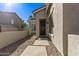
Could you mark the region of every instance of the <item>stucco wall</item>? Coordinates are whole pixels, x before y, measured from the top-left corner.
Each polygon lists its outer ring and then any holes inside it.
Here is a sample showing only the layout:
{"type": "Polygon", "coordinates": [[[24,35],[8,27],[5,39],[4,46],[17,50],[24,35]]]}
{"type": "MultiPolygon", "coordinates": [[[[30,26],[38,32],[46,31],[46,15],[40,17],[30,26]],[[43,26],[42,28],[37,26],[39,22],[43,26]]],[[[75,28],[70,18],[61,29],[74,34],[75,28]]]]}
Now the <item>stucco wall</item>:
{"type": "Polygon", "coordinates": [[[64,15],[64,22],[65,32],[67,32],[69,34],[78,34],[79,36],[79,4],[78,3],[74,3],[68,4],[69,3],[65,4],[64,5],[64,9],[63,7],[64,11],[63,15],[64,13],[63,17],[64,15]]]}
{"type": "Polygon", "coordinates": [[[9,32],[0,32],[0,48],[2,48],[8,45],[21,39],[22,39],[27,36],[27,32],[25,31],[13,31],[9,32]]]}
{"type": "Polygon", "coordinates": [[[63,20],[64,20],[64,34],[65,36],[64,37],[65,37],[65,40],[67,40],[65,41],[66,42],[67,47],[66,47],[68,51],[68,55],[79,55],[78,51],[79,52],[79,43],[78,42],[79,42],[79,4],[78,3],[66,3],[66,4],[64,4],[64,8],[63,8],[64,13],[63,14],[64,17],[63,17],[63,20]],[[73,51],[71,52],[71,51],[73,51]],[[70,35],[69,34],[70,34],[70,35]],[[68,35],[69,35],[69,36],[68,35]]]}
{"type": "Polygon", "coordinates": [[[54,44],[59,51],[59,53],[60,51],[63,56],[63,4],[59,3],[53,3],[53,4],[50,10],[50,13],[52,13],[53,20],[52,18],[53,22],[53,26],[54,25],[52,32],[53,30],[53,35],[51,35],[51,39],[54,44]],[[53,9],[53,14],[52,12],[53,9]],[[53,36],[54,34],[54,38],[53,36]]]}
{"type": "Polygon", "coordinates": [[[68,55],[71,56],[79,56],[79,35],[69,34],[68,35],[68,55]]]}

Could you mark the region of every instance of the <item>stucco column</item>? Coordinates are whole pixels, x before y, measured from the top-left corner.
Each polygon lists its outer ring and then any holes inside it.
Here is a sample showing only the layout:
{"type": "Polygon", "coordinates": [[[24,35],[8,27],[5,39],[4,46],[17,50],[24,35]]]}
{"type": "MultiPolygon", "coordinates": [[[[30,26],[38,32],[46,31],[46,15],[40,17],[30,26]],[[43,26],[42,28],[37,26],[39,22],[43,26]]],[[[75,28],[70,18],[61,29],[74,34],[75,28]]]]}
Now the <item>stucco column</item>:
{"type": "Polygon", "coordinates": [[[39,37],[39,28],[40,30],[39,25],[39,20],[36,20],[36,36],[39,37]]]}

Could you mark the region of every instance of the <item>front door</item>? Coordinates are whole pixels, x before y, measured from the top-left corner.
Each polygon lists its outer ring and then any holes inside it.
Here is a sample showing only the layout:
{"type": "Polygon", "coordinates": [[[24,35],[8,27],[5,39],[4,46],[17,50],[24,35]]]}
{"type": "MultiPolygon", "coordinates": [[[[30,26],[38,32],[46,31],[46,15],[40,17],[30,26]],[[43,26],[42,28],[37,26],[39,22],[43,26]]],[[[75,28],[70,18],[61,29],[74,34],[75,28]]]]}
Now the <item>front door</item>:
{"type": "Polygon", "coordinates": [[[44,19],[40,19],[40,36],[45,36],[46,34],[46,20],[44,19]]]}
{"type": "Polygon", "coordinates": [[[0,26],[0,33],[1,31],[1,24],[0,26]]]}

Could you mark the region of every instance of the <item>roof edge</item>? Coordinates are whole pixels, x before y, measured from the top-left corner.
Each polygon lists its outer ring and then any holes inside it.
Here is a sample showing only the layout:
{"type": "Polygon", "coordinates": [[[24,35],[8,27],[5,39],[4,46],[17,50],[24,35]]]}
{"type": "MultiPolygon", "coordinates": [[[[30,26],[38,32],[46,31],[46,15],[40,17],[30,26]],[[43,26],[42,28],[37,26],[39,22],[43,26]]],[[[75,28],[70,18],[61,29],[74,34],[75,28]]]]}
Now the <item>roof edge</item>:
{"type": "Polygon", "coordinates": [[[0,12],[5,13],[16,14],[16,12],[12,12],[6,11],[0,11],[0,12]]]}
{"type": "Polygon", "coordinates": [[[33,14],[40,11],[41,10],[46,8],[46,6],[44,6],[42,7],[37,9],[32,12],[33,14]]]}
{"type": "Polygon", "coordinates": [[[0,11],[0,13],[5,13],[14,14],[18,17],[21,22],[23,20],[18,16],[16,12],[12,12],[4,11],[0,11]]]}

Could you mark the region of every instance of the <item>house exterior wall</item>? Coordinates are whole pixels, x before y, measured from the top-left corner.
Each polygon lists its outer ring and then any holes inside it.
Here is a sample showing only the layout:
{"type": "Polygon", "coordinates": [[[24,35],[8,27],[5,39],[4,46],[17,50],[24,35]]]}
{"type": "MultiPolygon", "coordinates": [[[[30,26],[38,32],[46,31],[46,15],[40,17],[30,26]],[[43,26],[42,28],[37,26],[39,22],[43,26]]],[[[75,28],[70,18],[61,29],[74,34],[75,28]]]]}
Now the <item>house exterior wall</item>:
{"type": "Polygon", "coordinates": [[[21,28],[21,24],[22,24],[20,19],[16,14],[16,13],[3,12],[0,12],[0,24],[7,25],[12,25],[18,28],[21,28]]]}
{"type": "Polygon", "coordinates": [[[13,17],[14,21],[14,25],[18,27],[20,29],[22,25],[22,22],[20,17],[16,14],[14,14],[13,17]]]}
{"type": "Polygon", "coordinates": [[[44,9],[40,11],[35,13],[36,25],[36,34],[38,38],[39,36],[40,31],[39,28],[40,30],[39,23],[40,21],[38,20],[42,19],[46,19],[46,16],[45,9],[44,9]]]}
{"type": "MultiPolygon", "coordinates": [[[[54,18],[52,19],[53,21],[54,26],[52,32],[53,30],[53,36],[51,35],[49,35],[52,41],[57,48],[61,53],[63,56],[63,4],[59,3],[53,3],[49,11],[50,11],[49,14],[50,15],[54,18]],[[53,14],[52,12],[53,10],[53,14]]],[[[49,34],[51,34],[50,32],[49,34]]]]}
{"type": "Polygon", "coordinates": [[[47,10],[50,12],[49,15],[52,15],[53,19],[52,18],[54,26],[52,32],[53,30],[53,37],[51,34],[50,37],[51,39],[54,44],[61,53],[63,55],[79,55],[78,51],[79,53],[79,39],[78,41],[79,37],[79,24],[78,26],[79,22],[79,4],[75,3],[77,4],[73,3],[69,4],[67,3],[61,4],[63,3],[53,3],[50,10],[47,10]],[[52,12],[53,9],[53,14],[52,12]]]}
{"type": "Polygon", "coordinates": [[[79,4],[77,3],[69,3],[71,4],[67,3],[62,5],[64,6],[63,9],[63,22],[64,20],[63,24],[64,28],[64,32],[65,36],[64,35],[65,39],[66,40],[68,40],[64,42],[67,42],[67,47],[66,47],[68,51],[67,50],[69,56],[70,55],[77,55],[75,56],[79,55],[79,4]]]}

